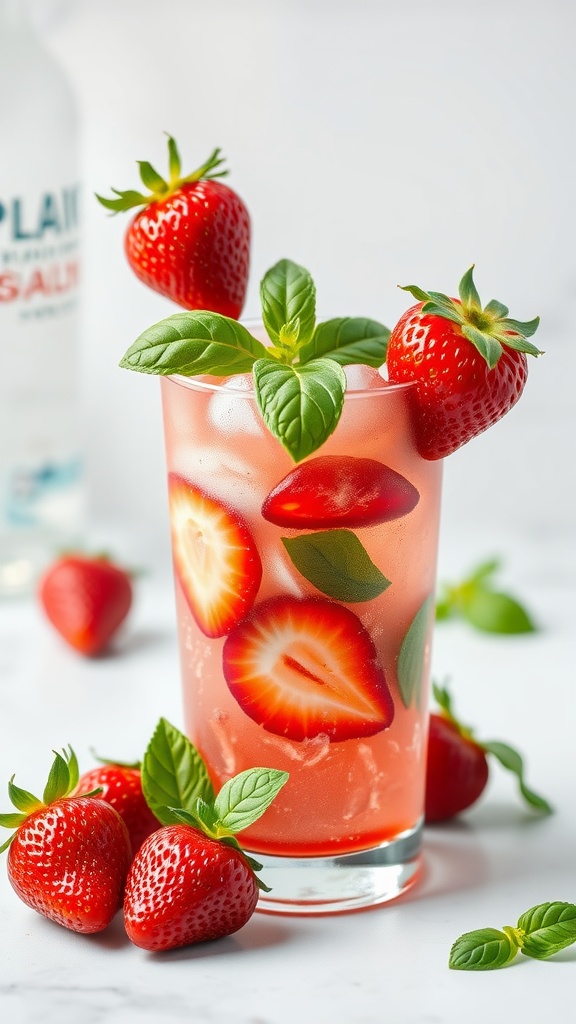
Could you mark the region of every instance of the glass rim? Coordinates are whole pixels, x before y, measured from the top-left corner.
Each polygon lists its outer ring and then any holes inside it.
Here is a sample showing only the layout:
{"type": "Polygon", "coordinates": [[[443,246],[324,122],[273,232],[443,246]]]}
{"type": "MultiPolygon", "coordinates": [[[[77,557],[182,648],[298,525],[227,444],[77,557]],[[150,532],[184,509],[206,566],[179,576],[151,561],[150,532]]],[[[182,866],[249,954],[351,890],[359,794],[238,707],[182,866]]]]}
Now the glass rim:
{"type": "MultiPolygon", "coordinates": [[[[209,374],[197,376],[187,376],[180,374],[165,375],[165,379],[169,380],[178,385],[194,390],[218,393],[223,392],[232,398],[238,398],[255,399],[256,393],[254,387],[234,387],[233,382],[235,376],[245,378],[249,375],[249,371],[243,374],[232,374],[216,379],[209,374]]],[[[382,376],[382,387],[362,388],[346,387],[345,400],[369,397],[378,397],[411,389],[417,382],[411,381],[401,383],[391,382],[386,378],[382,376]]],[[[255,327],[263,327],[262,318],[241,318],[240,323],[249,330],[255,327]]],[[[318,318],[320,323],[329,317],[318,318]]]]}

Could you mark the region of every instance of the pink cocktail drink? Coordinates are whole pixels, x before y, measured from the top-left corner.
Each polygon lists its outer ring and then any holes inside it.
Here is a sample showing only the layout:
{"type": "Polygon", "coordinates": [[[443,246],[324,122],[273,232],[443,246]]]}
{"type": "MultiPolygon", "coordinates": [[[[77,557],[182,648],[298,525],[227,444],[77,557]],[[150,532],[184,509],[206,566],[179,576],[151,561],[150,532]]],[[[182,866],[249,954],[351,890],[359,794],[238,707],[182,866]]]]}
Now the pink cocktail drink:
{"type": "MultiPolygon", "coordinates": [[[[408,836],[410,867],[399,874],[393,896],[416,876],[424,799],[428,691],[442,464],[420,458],[414,444],[408,400],[410,385],[389,385],[375,369],[350,367],[343,410],[337,427],[320,448],[297,464],[264,424],[248,375],[226,379],[162,377],[162,389],[186,729],[208,765],[216,788],[242,770],[261,764],[290,772],[290,779],[265,815],[243,835],[243,846],[273,863],[284,857],[312,863],[383,849],[385,864],[394,863],[394,844],[408,836]],[[218,582],[231,567],[230,596],[216,625],[201,603],[200,577],[218,582]],[[222,562],[213,531],[230,545],[222,562]]],[[[306,900],[286,897],[286,907],[307,905],[306,900]]]]}

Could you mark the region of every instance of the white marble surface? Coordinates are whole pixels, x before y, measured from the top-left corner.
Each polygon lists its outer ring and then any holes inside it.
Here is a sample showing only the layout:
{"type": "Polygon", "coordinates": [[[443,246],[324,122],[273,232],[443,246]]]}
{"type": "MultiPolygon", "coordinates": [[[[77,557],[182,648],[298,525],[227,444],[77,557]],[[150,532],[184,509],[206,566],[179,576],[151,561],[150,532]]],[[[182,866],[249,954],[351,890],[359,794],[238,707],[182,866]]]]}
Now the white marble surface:
{"type": "MultiPolygon", "coordinates": [[[[556,899],[576,902],[576,815],[574,809],[575,749],[573,588],[559,573],[539,587],[530,584],[534,559],[518,557],[510,578],[538,615],[543,631],[529,638],[490,639],[458,626],[437,626],[434,662],[437,677],[450,675],[458,709],[483,738],[502,738],[516,744],[527,757],[529,783],[553,800],[557,813],[542,820],[522,807],[512,778],[496,766],[482,800],[456,823],[425,830],[426,872],[422,884],[397,902],[375,910],[340,917],[285,919],[257,913],[235,937],[154,957],[131,945],[123,931],[121,914],[101,936],[81,937],[50,923],[21,904],[11,890],[2,864],[0,872],[0,1017],[11,1024],[135,1024],[193,1020],[197,1024],[313,1024],[329,1020],[343,1024],[375,1024],[385,1019],[406,1024],[460,1024],[464,1009],[468,1024],[514,1017],[531,1022],[572,1003],[576,971],[576,946],[543,963],[520,957],[510,968],[488,974],[464,974],[447,970],[449,946],[460,933],[478,927],[514,924],[519,914],[536,903],[556,899]]],[[[91,764],[90,746],[112,756],[138,757],[160,714],[182,725],[171,582],[166,572],[155,570],[139,581],[136,605],[111,654],[105,658],[86,662],[67,650],[45,622],[32,600],[0,605],[0,780],[16,773],[18,783],[32,789],[42,786],[53,749],[72,742],[84,768],[91,764]]],[[[539,553],[551,565],[560,550],[551,546],[539,553]]]]}

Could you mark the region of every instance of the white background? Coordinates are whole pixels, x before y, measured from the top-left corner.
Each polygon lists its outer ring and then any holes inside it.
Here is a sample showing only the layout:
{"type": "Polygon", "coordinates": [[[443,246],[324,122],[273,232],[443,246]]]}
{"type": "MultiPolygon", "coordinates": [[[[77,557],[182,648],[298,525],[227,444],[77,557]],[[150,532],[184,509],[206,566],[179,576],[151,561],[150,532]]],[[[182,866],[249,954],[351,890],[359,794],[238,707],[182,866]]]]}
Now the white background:
{"type": "Polygon", "coordinates": [[[522,807],[510,776],[494,768],[480,804],[447,828],[426,829],[427,874],[421,887],[390,908],[345,918],[285,922],[256,915],[235,938],[155,959],[128,945],[119,919],[105,935],[85,941],[47,923],[15,900],[1,871],[0,1001],[11,1024],[193,1021],[197,1024],[351,1024],[461,1024],[517,1018],[530,1024],[573,1007],[575,947],[546,964],[526,960],[488,976],[450,973],[445,966],[450,944],[463,930],[509,924],[534,903],[556,899],[576,902],[574,631],[575,592],[574,411],[576,285],[574,204],[576,61],[576,6],[569,0],[497,0],[493,2],[325,0],[32,0],[44,41],[67,70],[78,96],[83,132],[86,246],[82,385],[90,501],[89,540],[107,534],[118,542],[115,553],[147,568],[129,626],[110,657],[86,663],[64,648],[29,602],[2,608],[0,619],[0,781],[16,771],[19,785],[41,788],[51,749],[73,741],[85,766],[91,744],[113,756],[138,757],[160,714],[181,725],[157,380],[119,370],[116,363],[135,336],[175,308],[139,283],[125,262],[121,245],[128,217],[108,217],[92,193],[137,186],[136,160],[165,161],[165,130],[177,137],[186,168],[194,168],[221,145],[232,171],[229,181],[251,209],[254,233],[247,315],[256,315],[259,278],[284,255],[307,265],[317,281],[320,308],[328,315],[365,314],[392,324],[410,300],[395,286],[411,282],[452,293],[471,262],[482,299],[499,298],[517,319],[543,318],[536,340],[547,354],[532,363],[523,400],[502,422],[447,460],[439,576],[455,575],[494,552],[504,557],[503,583],[522,595],[542,629],[529,638],[488,638],[459,625],[438,626],[433,659],[436,678],[451,676],[457,711],[482,737],[508,740],[526,753],[529,784],[553,800],[557,813],[541,822],[522,807]]]}

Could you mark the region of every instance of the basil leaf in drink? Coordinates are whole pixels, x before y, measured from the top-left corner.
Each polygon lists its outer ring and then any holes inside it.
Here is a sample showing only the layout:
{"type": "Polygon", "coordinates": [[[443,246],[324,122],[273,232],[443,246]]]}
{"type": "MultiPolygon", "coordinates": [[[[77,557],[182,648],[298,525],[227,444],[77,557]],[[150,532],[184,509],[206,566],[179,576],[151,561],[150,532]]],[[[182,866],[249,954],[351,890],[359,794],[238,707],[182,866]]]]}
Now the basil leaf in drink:
{"type": "Polygon", "coordinates": [[[196,800],[201,799],[210,804],[214,799],[214,791],[205,765],[198,751],[188,738],[166,720],[161,718],[146,750],[142,764],[142,787],[146,801],[153,812],[163,824],[173,823],[174,816],[170,808],[176,808],[196,814],[196,800]]]}
{"type": "Polygon", "coordinates": [[[299,367],[289,366],[272,359],[258,359],[252,366],[258,404],[267,427],[297,462],[318,449],[336,428],[343,408],[346,383],[344,372],[338,364],[329,359],[318,359],[299,367]]]}
{"type": "Polygon", "coordinates": [[[425,600],[414,617],[402,642],[397,663],[397,675],[400,694],[404,705],[408,708],[413,700],[417,706],[420,702],[423,673],[428,642],[429,629],[431,625],[434,609],[434,595],[429,595],[425,600]]]}
{"type": "Polygon", "coordinates": [[[517,775],[520,791],[527,803],[534,808],[545,813],[552,813],[552,808],[548,801],[528,788],[524,781],[524,764],[521,755],[514,749],[508,745],[499,741],[477,741],[487,753],[493,754],[504,768],[517,775]]]}
{"type": "Polygon", "coordinates": [[[214,806],[216,817],[215,827],[219,835],[237,833],[248,827],[260,818],[288,779],[288,773],[276,769],[260,768],[253,768],[240,773],[225,783],[216,798],[214,806]]]}
{"type": "Polygon", "coordinates": [[[282,538],[282,542],[293,563],[300,573],[321,592],[337,600],[353,603],[371,600],[386,590],[390,583],[373,562],[359,539],[352,531],[344,529],[325,530],[292,538],[282,538]]]}
{"type": "Polygon", "coordinates": [[[450,952],[449,967],[455,970],[478,971],[494,970],[505,966],[515,958],[518,950],[518,944],[511,930],[502,931],[492,928],[484,928],[463,934],[453,944],[450,952]]]}
{"type": "Polygon", "coordinates": [[[280,348],[293,342],[293,354],[312,337],[315,323],[315,287],[312,277],[306,269],[287,259],[282,259],[266,272],[261,283],[260,290],[263,322],[272,341],[280,348]]]}
{"type": "Polygon", "coordinates": [[[145,373],[160,375],[181,374],[187,376],[210,374],[218,377],[249,372],[255,360],[266,355],[266,348],[243,326],[233,319],[209,312],[193,310],[174,314],[144,331],[129,348],[120,362],[120,366],[145,373]]]}
{"type": "Polygon", "coordinates": [[[374,367],[381,367],[385,361],[390,330],[383,325],[371,319],[347,317],[329,320],[318,324],[310,342],[302,347],[299,353],[300,362],[304,363],[311,359],[326,356],[343,365],[362,364],[374,367]]]}
{"type": "Polygon", "coordinates": [[[576,905],[564,902],[550,902],[533,907],[521,916],[518,921],[518,926],[524,933],[521,952],[525,955],[537,959],[545,959],[564,948],[576,942],[576,905]]]}

